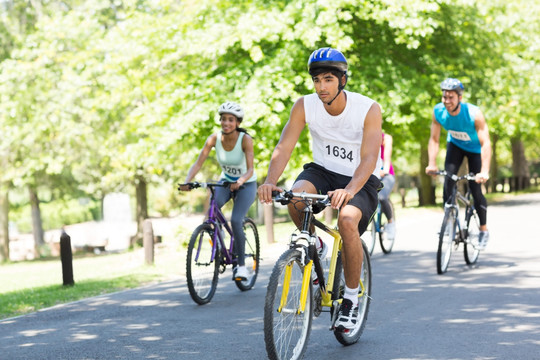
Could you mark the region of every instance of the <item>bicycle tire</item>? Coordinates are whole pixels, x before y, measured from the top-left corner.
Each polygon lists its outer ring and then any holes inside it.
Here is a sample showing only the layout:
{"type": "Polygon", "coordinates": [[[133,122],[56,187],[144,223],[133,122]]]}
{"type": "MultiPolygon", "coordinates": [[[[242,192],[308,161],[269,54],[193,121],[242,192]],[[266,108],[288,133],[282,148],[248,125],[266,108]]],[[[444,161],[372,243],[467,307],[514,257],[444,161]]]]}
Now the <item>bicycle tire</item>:
{"type": "MultiPolygon", "coordinates": [[[[383,252],[383,253],[388,254],[391,252],[395,241],[395,238],[391,239],[388,238],[385,230],[382,230],[379,234],[379,240],[381,248],[383,252]]],[[[385,224],[381,224],[381,228],[385,228],[387,224],[388,223],[383,223],[385,224]]]]}
{"type": "Polygon", "coordinates": [[[212,261],[214,228],[209,224],[201,224],[196,228],[191,237],[188,247],[186,263],[186,275],[187,283],[190,295],[195,302],[200,305],[204,305],[210,301],[214,295],[217,288],[220,262],[220,257],[218,252],[212,261]]]}
{"type": "Polygon", "coordinates": [[[302,254],[300,250],[294,249],[289,249],[280,256],[273,269],[270,278],[265,299],[264,316],[264,336],[267,354],[271,360],[292,360],[301,359],[306,349],[311,329],[313,314],[313,300],[311,279],[309,283],[305,312],[298,314],[297,312],[301,290],[304,267],[302,263],[302,254]],[[292,266],[287,299],[282,310],[279,310],[283,288],[285,270],[288,265],[292,266]]]}
{"type": "Polygon", "coordinates": [[[245,248],[245,262],[246,267],[250,273],[250,278],[244,281],[240,280],[235,280],[236,286],[242,291],[250,290],[255,285],[259,270],[260,251],[259,234],[256,225],[253,220],[245,217],[243,225],[244,231],[246,237],[245,248]]]}
{"type": "Polygon", "coordinates": [[[374,250],[378,232],[377,230],[376,221],[377,214],[375,214],[375,215],[371,221],[368,226],[368,229],[366,229],[367,236],[364,236],[364,242],[368,251],[370,255],[372,255],[374,250]]]}
{"type": "MultiPolygon", "coordinates": [[[[358,342],[365,328],[367,322],[371,298],[372,278],[370,257],[366,246],[363,242],[363,261],[361,273],[360,283],[364,285],[364,293],[359,297],[358,312],[358,321],[356,327],[352,330],[348,332],[342,332],[334,329],[334,334],[337,340],[343,345],[347,346],[352,345],[358,342]]],[[[344,292],[345,284],[344,276],[340,276],[340,297],[342,297],[344,292]]],[[[340,255],[339,260],[336,264],[336,269],[338,266],[342,267],[342,261],[340,255]]],[[[342,274],[343,270],[338,272],[342,274]]]]}
{"type": "Polygon", "coordinates": [[[456,234],[456,219],[455,210],[452,208],[446,208],[445,211],[444,216],[439,235],[439,240],[437,254],[437,273],[442,274],[446,272],[448,268],[451,257],[453,246],[454,248],[454,241],[456,234]]]}
{"type": "Polygon", "coordinates": [[[464,254],[465,262],[469,265],[474,265],[477,261],[479,257],[480,250],[473,245],[478,244],[480,229],[478,216],[476,212],[474,212],[468,221],[468,234],[467,239],[464,245],[464,254]]]}

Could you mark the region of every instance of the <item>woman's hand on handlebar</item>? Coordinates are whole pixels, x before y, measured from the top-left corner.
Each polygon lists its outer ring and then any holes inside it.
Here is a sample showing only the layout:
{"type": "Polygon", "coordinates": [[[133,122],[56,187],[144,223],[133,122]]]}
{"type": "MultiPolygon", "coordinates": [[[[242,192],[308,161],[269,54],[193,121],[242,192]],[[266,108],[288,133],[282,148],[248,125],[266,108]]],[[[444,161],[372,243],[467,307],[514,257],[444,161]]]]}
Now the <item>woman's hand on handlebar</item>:
{"type": "Polygon", "coordinates": [[[192,189],[192,187],[188,184],[179,184],[178,189],[178,190],[183,191],[191,191],[192,189]]]}
{"type": "Polygon", "coordinates": [[[264,204],[271,204],[272,202],[272,192],[275,191],[279,192],[283,192],[283,190],[275,185],[269,183],[265,183],[260,186],[259,187],[257,191],[260,202],[264,204]]]}
{"type": "Polygon", "coordinates": [[[237,181],[238,182],[231,183],[229,187],[230,191],[236,191],[240,189],[243,185],[243,183],[241,183],[237,181]]]}

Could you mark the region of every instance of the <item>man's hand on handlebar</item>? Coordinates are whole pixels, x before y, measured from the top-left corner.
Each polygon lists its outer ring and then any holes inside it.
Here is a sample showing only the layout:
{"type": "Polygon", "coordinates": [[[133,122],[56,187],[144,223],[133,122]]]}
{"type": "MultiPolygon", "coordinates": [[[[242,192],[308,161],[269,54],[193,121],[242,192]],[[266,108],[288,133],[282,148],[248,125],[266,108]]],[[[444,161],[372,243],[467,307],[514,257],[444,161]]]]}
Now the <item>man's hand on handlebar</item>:
{"type": "Polygon", "coordinates": [[[432,166],[428,165],[425,169],[425,173],[434,177],[438,174],[437,173],[439,170],[437,166],[432,166]]]}
{"type": "Polygon", "coordinates": [[[475,175],[475,181],[478,183],[486,183],[489,178],[489,175],[486,173],[479,173],[475,175]]]}
{"type": "Polygon", "coordinates": [[[283,190],[275,185],[269,183],[265,183],[260,186],[259,187],[257,191],[260,202],[264,204],[271,204],[272,202],[272,192],[274,191],[283,192],[283,190]]]}
{"type": "Polygon", "coordinates": [[[340,209],[342,206],[347,204],[354,196],[354,194],[351,194],[348,190],[344,189],[336,189],[336,190],[327,192],[329,197],[330,197],[331,203],[331,207],[334,209],[340,209]]]}

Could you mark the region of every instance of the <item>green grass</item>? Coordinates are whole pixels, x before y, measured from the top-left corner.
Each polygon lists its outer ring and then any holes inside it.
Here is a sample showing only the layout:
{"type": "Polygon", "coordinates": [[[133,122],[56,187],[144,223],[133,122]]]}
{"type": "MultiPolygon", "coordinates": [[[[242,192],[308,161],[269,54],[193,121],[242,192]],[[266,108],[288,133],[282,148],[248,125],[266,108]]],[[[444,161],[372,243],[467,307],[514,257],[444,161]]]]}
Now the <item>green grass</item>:
{"type": "Polygon", "coordinates": [[[95,256],[74,257],[73,264],[74,286],[63,286],[62,268],[60,258],[10,263],[0,265],[0,272],[2,280],[0,284],[0,319],[24,314],[55,305],[94,296],[136,287],[146,284],[178,277],[183,273],[185,265],[184,249],[176,243],[160,244],[155,247],[154,265],[146,265],[144,259],[144,249],[139,249],[119,254],[110,254],[95,256]]]}
{"type": "Polygon", "coordinates": [[[134,275],[128,275],[110,279],[96,280],[85,280],[77,283],[73,286],[52,285],[46,286],[32,287],[0,294],[0,318],[6,318],[36,311],[40,309],[85,298],[136,287],[142,284],[157,279],[151,275],[138,274],[134,275]]]}
{"type": "MultiPolygon", "coordinates": [[[[138,249],[118,254],[110,254],[79,256],[74,256],[73,263],[74,286],[63,287],[62,267],[60,259],[56,258],[0,264],[0,319],[26,314],[56,305],[95,296],[137,287],[147,284],[172,279],[183,279],[185,271],[185,249],[189,240],[190,233],[180,235],[180,240],[170,240],[164,239],[162,244],[155,245],[154,265],[144,265],[144,249],[138,249]]],[[[286,244],[293,229],[293,224],[289,222],[274,225],[275,242],[286,244]]],[[[267,246],[266,231],[265,226],[258,226],[262,250],[267,246]]]]}

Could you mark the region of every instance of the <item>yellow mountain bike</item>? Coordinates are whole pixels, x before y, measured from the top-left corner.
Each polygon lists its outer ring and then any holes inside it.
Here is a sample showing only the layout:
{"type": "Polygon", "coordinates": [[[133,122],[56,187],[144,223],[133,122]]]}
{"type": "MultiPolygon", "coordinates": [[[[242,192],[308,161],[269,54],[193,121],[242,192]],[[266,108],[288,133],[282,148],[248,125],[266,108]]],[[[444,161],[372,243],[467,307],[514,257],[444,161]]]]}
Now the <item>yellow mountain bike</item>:
{"type": "Polygon", "coordinates": [[[369,252],[363,242],[363,262],[360,281],[358,320],[355,328],[345,332],[337,330],[334,326],[343,296],[345,285],[341,254],[342,240],[337,229],[332,229],[314,217],[314,208],[322,208],[329,205],[330,201],[327,195],[285,192],[274,195],[273,201],[283,204],[302,203],[303,220],[301,230],[292,233],[288,250],[283,253],[273,268],[267,289],[264,312],[264,331],[266,348],[269,358],[273,360],[301,359],[306,349],[313,319],[326,311],[330,316],[330,329],[341,344],[352,345],[358,341],[366,324],[371,297],[371,270],[369,252]],[[312,225],[331,235],[334,239],[329,268],[325,270],[317,254],[315,243],[316,238],[309,231],[312,225]],[[316,286],[314,282],[313,273],[317,274],[316,286]]]}

